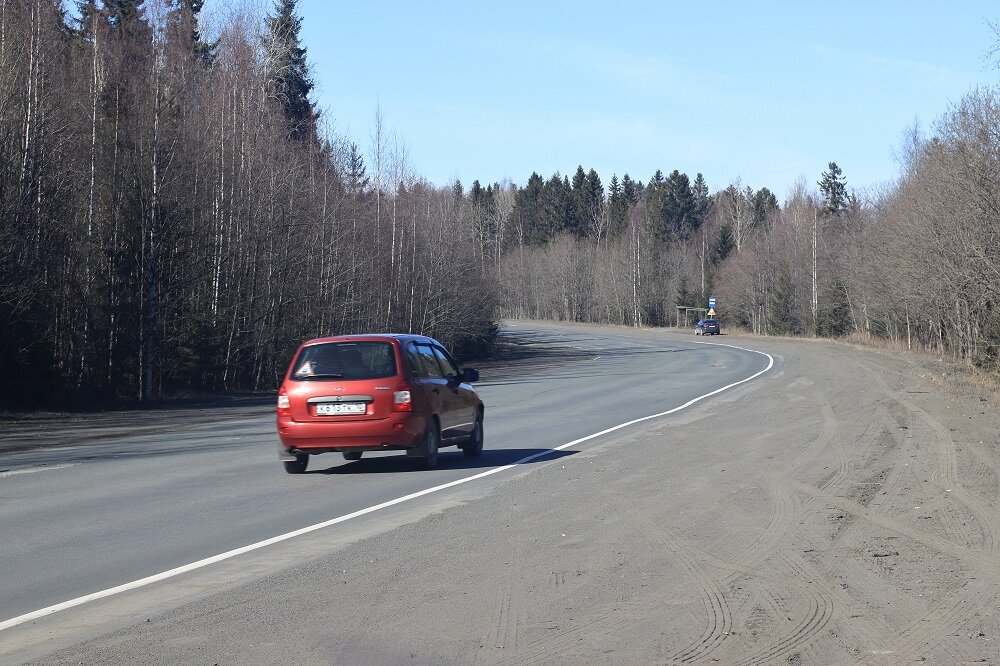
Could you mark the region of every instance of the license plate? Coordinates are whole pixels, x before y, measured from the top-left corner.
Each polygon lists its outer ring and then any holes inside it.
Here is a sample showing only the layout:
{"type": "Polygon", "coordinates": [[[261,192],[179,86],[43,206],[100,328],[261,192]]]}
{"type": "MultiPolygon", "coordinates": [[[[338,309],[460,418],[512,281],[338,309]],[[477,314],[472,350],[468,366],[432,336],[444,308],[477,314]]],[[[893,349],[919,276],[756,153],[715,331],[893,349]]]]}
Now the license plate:
{"type": "Polygon", "coordinates": [[[353,403],[320,403],[316,405],[316,414],[320,416],[327,415],[366,414],[366,403],[359,402],[353,403]]]}

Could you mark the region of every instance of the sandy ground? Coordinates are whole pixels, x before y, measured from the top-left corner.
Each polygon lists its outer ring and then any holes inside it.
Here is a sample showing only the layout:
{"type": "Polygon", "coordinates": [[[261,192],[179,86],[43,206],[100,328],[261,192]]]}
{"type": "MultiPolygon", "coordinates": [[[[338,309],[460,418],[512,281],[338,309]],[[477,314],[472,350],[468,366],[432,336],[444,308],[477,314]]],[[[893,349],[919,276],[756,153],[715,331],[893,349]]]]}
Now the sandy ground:
{"type": "Polygon", "coordinates": [[[994,397],[934,359],[823,342],[721,337],[720,342],[745,345],[779,357],[777,371],[692,411],[592,444],[501,485],[486,497],[454,507],[82,645],[52,655],[43,663],[340,664],[805,664],[1000,663],[1000,422],[994,397]]]}

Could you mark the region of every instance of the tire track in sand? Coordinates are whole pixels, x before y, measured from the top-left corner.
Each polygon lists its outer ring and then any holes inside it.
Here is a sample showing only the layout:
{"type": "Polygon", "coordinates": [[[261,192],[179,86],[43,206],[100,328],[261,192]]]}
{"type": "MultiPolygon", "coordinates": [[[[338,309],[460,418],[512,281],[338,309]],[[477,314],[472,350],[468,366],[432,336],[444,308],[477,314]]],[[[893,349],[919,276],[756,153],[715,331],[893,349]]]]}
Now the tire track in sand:
{"type": "MultiPolygon", "coordinates": [[[[876,379],[886,396],[901,410],[909,424],[922,423],[934,445],[936,461],[928,479],[939,491],[938,499],[944,507],[938,512],[943,528],[956,544],[965,548],[965,555],[981,552],[980,558],[965,559],[965,563],[975,568],[993,565],[1000,557],[1000,515],[990,500],[978,492],[965,487],[960,479],[956,445],[949,429],[932,415],[899,392],[889,388],[883,377],[876,374],[876,379]],[[959,505],[973,517],[981,540],[981,548],[971,545],[975,540],[967,526],[962,524],[961,511],[948,511],[951,503],[959,505]]],[[[922,658],[931,647],[944,648],[943,643],[964,626],[968,628],[978,615],[991,613],[1000,598],[1000,584],[988,583],[981,586],[974,576],[958,590],[949,594],[901,632],[895,644],[897,655],[905,659],[922,658]],[[969,590],[970,583],[976,583],[977,592],[973,594],[969,590]]],[[[958,661],[962,661],[963,644],[954,644],[949,651],[958,661]]],[[[981,466],[989,467],[977,451],[974,472],[981,466]]]]}
{"type": "Polygon", "coordinates": [[[701,659],[713,651],[732,633],[733,623],[732,613],[722,584],[707,572],[700,557],[667,530],[648,520],[636,521],[640,527],[666,549],[687,572],[689,579],[696,583],[705,614],[705,626],[701,634],[685,647],[679,650],[669,657],[668,661],[674,663],[690,663],[701,659]]]}
{"type": "Polygon", "coordinates": [[[792,575],[786,582],[798,591],[807,604],[807,611],[795,623],[791,629],[781,632],[777,638],[767,641],[759,650],[733,662],[733,666],[755,666],[763,664],[771,664],[780,657],[791,654],[811,643],[830,621],[836,608],[832,595],[820,586],[812,583],[812,578],[788,553],[782,552],[778,556],[784,568],[792,575]]]}

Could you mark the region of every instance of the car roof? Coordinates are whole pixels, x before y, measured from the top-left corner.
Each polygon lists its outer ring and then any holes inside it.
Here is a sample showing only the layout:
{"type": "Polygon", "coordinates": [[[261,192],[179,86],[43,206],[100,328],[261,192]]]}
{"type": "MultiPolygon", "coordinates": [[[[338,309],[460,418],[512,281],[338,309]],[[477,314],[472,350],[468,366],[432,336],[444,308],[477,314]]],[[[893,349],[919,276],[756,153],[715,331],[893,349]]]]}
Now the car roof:
{"type": "Polygon", "coordinates": [[[377,333],[369,333],[367,334],[351,334],[323,337],[311,339],[302,343],[302,346],[325,343],[348,342],[390,342],[395,341],[404,342],[412,340],[415,341],[439,343],[431,337],[415,334],[377,333]]]}

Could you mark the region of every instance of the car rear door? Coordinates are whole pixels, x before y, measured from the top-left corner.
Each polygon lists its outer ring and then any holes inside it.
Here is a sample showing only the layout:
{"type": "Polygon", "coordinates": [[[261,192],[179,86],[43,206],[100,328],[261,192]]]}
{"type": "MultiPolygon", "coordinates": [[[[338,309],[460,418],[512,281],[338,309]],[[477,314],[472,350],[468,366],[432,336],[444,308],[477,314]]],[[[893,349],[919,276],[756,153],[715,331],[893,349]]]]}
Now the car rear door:
{"type": "Polygon", "coordinates": [[[447,351],[438,345],[433,345],[433,350],[447,382],[446,386],[450,425],[448,437],[467,436],[471,433],[475,418],[475,402],[472,389],[461,381],[461,374],[457,364],[447,351]]]}
{"type": "Polygon", "coordinates": [[[452,428],[448,384],[430,344],[411,341],[406,344],[407,355],[410,360],[415,407],[421,411],[438,415],[442,436],[452,428]]]}

